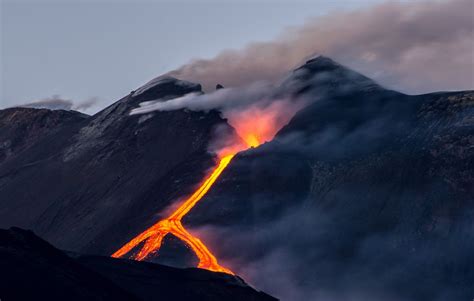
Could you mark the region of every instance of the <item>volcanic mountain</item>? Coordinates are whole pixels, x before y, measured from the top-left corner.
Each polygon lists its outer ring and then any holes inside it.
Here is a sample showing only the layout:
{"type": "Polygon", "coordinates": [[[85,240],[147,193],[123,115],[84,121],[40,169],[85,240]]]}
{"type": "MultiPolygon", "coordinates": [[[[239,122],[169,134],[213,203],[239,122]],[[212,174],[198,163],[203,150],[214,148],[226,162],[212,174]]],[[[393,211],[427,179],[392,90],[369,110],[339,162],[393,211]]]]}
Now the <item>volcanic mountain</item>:
{"type": "MultiPolygon", "coordinates": [[[[207,246],[236,273],[265,291],[287,300],[329,299],[400,300],[459,300],[473,297],[474,211],[474,91],[440,92],[422,95],[408,95],[384,88],[368,78],[325,57],[315,57],[292,72],[273,92],[276,97],[304,99],[306,104],[270,142],[237,154],[206,195],[181,221],[187,228],[198,229],[207,246]]],[[[130,116],[130,111],[141,103],[153,100],[165,101],[191,93],[202,94],[200,85],[168,77],[158,77],[92,117],[71,111],[55,111],[26,108],[11,108],[0,111],[0,227],[17,226],[30,229],[60,249],[96,255],[110,255],[143,231],[165,217],[175,201],[190,195],[216,163],[216,157],[207,151],[218,133],[236,134],[218,110],[194,111],[185,108],[130,116]]],[[[150,260],[180,266],[196,266],[196,258],[184,244],[168,235],[163,246],[150,260]]]]}

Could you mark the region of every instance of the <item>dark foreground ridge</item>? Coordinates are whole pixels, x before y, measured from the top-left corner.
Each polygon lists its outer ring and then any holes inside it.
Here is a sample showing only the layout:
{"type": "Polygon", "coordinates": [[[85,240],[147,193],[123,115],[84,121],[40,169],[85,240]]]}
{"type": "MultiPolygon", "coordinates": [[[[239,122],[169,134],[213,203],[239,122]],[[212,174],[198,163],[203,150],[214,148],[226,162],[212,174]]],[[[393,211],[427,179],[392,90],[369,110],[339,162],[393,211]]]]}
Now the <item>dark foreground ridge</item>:
{"type": "Polygon", "coordinates": [[[98,256],[68,255],[36,236],[33,232],[14,227],[8,230],[0,229],[0,299],[5,300],[162,300],[241,300],[270,301],[276,299],[262,292],[257,291],[250,287],[240,278],[220,273],[215,273],[195,268],[179,269],[151,263],[131,261],[98,256]]]}

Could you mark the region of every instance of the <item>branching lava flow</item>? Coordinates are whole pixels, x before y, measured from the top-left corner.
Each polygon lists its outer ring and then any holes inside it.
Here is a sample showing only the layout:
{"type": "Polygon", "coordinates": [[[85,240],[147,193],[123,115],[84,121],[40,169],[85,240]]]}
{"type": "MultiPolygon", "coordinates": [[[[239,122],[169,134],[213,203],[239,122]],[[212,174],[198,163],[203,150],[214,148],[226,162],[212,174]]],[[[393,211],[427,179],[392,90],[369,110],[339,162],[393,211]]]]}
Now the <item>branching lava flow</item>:
{"type": "Polygon", "coordinates": [[[197,190],[176,210],[167,218],[160,221],[137,236],[113,254],[112,257],[121,257],[125,255],[142,242],[145,242],[142,248],[132,258],[140,261],[145,259],[151,254],[159,250],[163,239],[169,233],[174,235],[183,241],[192,249],[199,259],[198,267],[213,271],[222,272],[230,274],[235,274],[228,269],[219,265],[216,258],[202,242],[187,231],[182,225],[181,220],[207,192],[230,162],[234,155],[232,154],[224,157],[220,160],[219,165],[215,168],[211,174],[197,190]]]}

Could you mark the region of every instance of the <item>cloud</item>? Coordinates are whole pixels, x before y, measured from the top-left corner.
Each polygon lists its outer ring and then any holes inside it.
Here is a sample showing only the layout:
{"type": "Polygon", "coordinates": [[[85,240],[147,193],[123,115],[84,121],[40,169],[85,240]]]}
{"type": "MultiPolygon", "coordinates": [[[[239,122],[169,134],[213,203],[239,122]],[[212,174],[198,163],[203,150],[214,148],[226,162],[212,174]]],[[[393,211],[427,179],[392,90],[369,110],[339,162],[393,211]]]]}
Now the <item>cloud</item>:
{"type": "Polygon", "coordinates": [[[37,101],[22,105],[22,107],[35,108],[40,109],[61,110],[71,110],[73,106],[73,102],[71,100],[67,100],[62,98],[58,95],[54,95],[54,96],[37,101]]]}
{"type": "Polygon", "coordinates": [[[324,54],[379,81],[383,84],[407,92],[416,93],[440,90],[474,89],[474,34],[473,17],[474,3],[469,0],[450,0],[407,3],[388,2],[363,10],[348,12],[335,12],[326,16],[310,20],[305,25],[288,29],[277,39],[270,42],[253,43],[240,50],[225,50],[212,59],[197,59],[169,73],[169,75],[203,84],[207,90],[219,83],[228,86],[240,86],[261,80],[277,81],[282,75],[298,66],[306,59],[316,54],[324,54]]]}
{"type": "Polygon", "coordinates": [[[39,109],[62,110],[70,110],[85,111],[94,106],[98,101],[98,99],[94,97],[81,102],[76,103],[71,100],[63,98],[58,95],[53,95],[53,96],[36,101],[22,105],[20,106],[22,107],[35,108],[39,109]]]}

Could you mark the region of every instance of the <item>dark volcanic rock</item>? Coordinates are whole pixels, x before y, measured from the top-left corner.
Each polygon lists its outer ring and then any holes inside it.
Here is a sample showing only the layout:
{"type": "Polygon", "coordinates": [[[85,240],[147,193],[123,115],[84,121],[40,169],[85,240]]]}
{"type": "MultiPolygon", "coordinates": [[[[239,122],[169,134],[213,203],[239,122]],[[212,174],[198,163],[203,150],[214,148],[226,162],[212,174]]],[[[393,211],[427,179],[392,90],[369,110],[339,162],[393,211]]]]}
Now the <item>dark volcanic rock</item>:
{"type": "Polygon", "coordinates": [[[63,128],[73,126],[82,122],[89,116],[73,111],[56,110],[23,108],[9,108],[0,111],[0,165],[6,160],[18,155],[23,151],[46,137],[51,135],[63,128]]]}
{"type": "Polygon", "coordinates": [[[259,292],[247,285],[243,280],[238,277],[220,273],[216,273],[196,268],[180,269],[170,267],[156,264],[94,256],[81,256],[77,260],[84,265],[102,275],[107,277],[118,285],[135,294],[144,300],[222,300],[236,301],[243,300],[256,301],[258,300],[267,301],[278,300],[265,293],[259,292]]]}
{"type": "Polygon", "coordinates": [[[0,229],[0,299],[5,300],[140,300],[134,296],[104,277],[90,270],[39,238],[30,231],[26,231],[18,228],[7,230],[0,229]]]}
{"type": "Polygon", "coordinates": [[[175,78],[166,76],[160,76],[150,81],[141,87],[131,93],[135,105],[141,102],[146,101],[161,99],[169,99],[180,96],[190,93],[202,93],[202,88],[200,84],[192,83],[187,81],[179,80],[175,78]]]}
{"type": "Polygon", "coordinates": [[[16,228],[8,230],[0,229],[0,298],[6,300],[165,300],[277,300],[264,293],[256,291],[243,282],[239,277],[197,269],[179,269],[148,263],[138,262],[95,256],[80,256],[76,255],[72,258],[40,239],[31,232],[16,228]]]}

